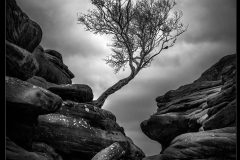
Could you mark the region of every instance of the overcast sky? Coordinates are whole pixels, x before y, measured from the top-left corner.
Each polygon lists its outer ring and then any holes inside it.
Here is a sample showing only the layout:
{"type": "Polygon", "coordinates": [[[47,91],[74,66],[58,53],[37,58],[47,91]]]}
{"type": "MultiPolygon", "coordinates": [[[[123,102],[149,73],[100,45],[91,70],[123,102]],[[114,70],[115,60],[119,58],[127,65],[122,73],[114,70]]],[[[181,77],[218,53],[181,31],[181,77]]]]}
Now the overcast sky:
{"type": "MultiPolygon", "coordinates": [[[[183,11],[183,22],[189,25],[188,30],[178,40],[174,46],[157,57],[150,67],[143,70],[126,86],[108,98],[103,108],[111,111],[116,115],[118,123],[123,126],[127,135],[148,155],[159,154],[161,147],[157,142],[151,140],[143,134],[140,128],[140,123],[144,120],[149,118],[157,109],[155,98],[165,93],[169,90],[175,89],[182,85],[192,82],[200,76],[202,72],[212,65],[225,55],[236,53],[236,0],[177,0],[177,8],[183,11]]],[[[45,49],[54,49],[62,54],[64,62],[75,75],[72,83],[88,84],[93,89],[95,99],[107,88],[128,74],[124,72],[115,75],[112,68],[105,64],[103,60],[106,56],[110,54],[110,48],[106,45],[111,43],[110,37],[95,35],[90,32],[86,32],[83,26],[77,23],[77,12],[85,12],[92,7],[89,0],[17,0],[18,4],[26,14],[40,25],[43,31],[43,36],[41,44],[45,49]]]]}

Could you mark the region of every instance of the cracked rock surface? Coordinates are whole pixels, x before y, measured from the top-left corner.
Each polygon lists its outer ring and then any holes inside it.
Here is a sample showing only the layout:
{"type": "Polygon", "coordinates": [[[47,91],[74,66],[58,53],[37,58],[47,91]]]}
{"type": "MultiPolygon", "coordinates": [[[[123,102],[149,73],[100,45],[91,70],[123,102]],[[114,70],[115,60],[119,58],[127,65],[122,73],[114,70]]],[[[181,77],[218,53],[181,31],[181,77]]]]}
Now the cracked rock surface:
{"type": "Polygon", "coordinates": [[[224,57],[202,74],[199,79],[195,80],[193,83],[182,86],[175,90],[169,91],[165,94],[156,98],[157,106],[157,112],[152,115],[149,119],[145,120],[141,123],[141,129],[148,137],[159,142],[162,146],[162,151],[160,155],[146,158],[147,159],[176,159],[177,157],[180,159],[219,159],[218,155],[220,152],[224,152],[225,156],[221,156],[230,159],[235,159],[236,131],[236,94],[237,83],[236,76],[236,54],[232,54],[224,57]],[[225,145],[218,148],[219,145],[225,145]],[[214,132],[215,134],[210,134],[214,132]]]}

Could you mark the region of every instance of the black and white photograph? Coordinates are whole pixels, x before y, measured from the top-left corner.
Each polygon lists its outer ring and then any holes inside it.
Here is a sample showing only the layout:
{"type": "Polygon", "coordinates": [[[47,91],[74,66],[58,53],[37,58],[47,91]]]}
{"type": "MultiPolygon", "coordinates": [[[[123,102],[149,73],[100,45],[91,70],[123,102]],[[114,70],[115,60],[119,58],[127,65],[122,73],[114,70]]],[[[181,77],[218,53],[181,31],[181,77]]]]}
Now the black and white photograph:
{"type": "Polygon", "coordinates": [[[237,23],[237,0],[5,0],[5,122],[5,159],[10,160],[237,160],[237,23]]]}

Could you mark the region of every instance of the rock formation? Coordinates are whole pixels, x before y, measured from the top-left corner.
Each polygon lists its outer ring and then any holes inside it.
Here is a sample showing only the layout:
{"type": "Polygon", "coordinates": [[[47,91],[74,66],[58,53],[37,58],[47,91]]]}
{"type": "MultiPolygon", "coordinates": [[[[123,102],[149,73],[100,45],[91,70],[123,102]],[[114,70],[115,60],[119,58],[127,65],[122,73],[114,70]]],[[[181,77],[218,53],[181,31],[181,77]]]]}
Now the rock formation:
{"type": "MultiPolygon", "coordinates": [[[[62,55],[57,50],[45,49],[40,44],[43,33],[40,26],[29,18],[17,5],[16,0],[7,0],[6,9],[6,74],[5,78],[6,92],[6,158],[10,160],[88,160],[141,160],[144,156],[142,150],[135,145],[130,138],[125,135],[124,130],[116,121],[115,115],[108,111],[94,106],[92,102],[94,96],[91,87],[85,84],[72,84],[73,74],[64,63],[62,55]]],[[[202,74],[200,78],[190,84],[182,86],[156,98],[158,108],[156,113],[141,123],[141,129],[148,137],[162,144],[161,154],[144,158],[144,160],[194,159],[236,159],[236,137],[236,54],[226,56],[202,74]]]]}
{"type": "Polygon", "coordinates": [[[149,119],[142,122],[141,127],[142,131],[150,138],[159,142],[162,146],[161,154],[145,158],[145,160],[185,159],[236,159],[236,91],[236,54],[232,54],[224,57],[218,62],[202,74],[201,77],[192,83],[179,87],[178,89],[169,91],[165,94],[156,98],[158,108],[156,113],[152,115],[149,119]]]}
{"type": "Polygon", "coordinates": [[[45,50],[40,46],[38,46],[33,52],[32,54],[34,58],[35,58],[39,65],[39,69],[36,73],[35,75],[41,77],[45,79],[49,82],[59,84],[71,84],[71,79],[75,77],[74,76],[72,72],[68,70],[68,67],[64,64],[63,63],[61,58],[54,56],[51,55],[45,52],[45,50]]]}
{"type": "Polygon", "coordinates": [[[6,75],[19,78],[20,79],[25,80],[31,77],[36,74],[36,73],[39,69],[39,65],[38,63],[31,53],[24,49],[10,42],[6,41],[6,64],[7,68],[6,71],[6,75]]]}
{"type": "Polygon", "coordinates": [[[115,115],[106,110],[98,108],[92,105],[93,93],[91,87],[85,84],[72,84],[71,80],[74,76],[73,74],[63,62],[62,56],[59,52],[49,49],[44,49],[40,44],[42,35],[42,31],[39,25],[28,17],[17,5],[16,0],[7,0],[7,14],[6,55],[6,78],[5,76],[6,92],[6,158],[13,160],[73,160],[80,159],[82,160],[99,159],[103,156],[108,160],[139,160],[143,158],[145,154],[124,134],[124,129],[117,124],[115,115]]]}
{"type": "Polygon", "coordinates": [[[104,149],[95,155],[92,159],[93,160],[116,160],[120,158],[123,154],[125,154],[124,150],[123,149],[119,143],[116,142],[114,143],[108,147],[104,149]]]}
{"type": "Polygon", "coordinates": [[[19,7],[14,0],[12,0],[6,2],[6,40],[20,47],[25,49],[30,52],[31,52],[38,46],[41,41],[42,37],[42,31],[40,26],[35,22],[30,19],[29,18],[19,7]]]}

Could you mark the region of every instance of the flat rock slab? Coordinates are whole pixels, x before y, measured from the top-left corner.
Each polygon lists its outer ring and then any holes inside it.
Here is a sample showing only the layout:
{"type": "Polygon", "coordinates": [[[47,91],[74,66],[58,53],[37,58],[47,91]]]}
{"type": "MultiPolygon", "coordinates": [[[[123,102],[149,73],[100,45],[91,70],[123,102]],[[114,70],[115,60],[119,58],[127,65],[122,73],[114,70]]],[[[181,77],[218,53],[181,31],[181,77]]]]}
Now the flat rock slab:
{"type": "Polygon", "coordinates": [[[88,85],[82,84],[66,84],[68,85],[64,85],[52,86],[47,89],[54,93],[58,95],[64,100],[71,100],[77,102],[83,103],[85,102],[89,102],[93,100],[93,94],[92,90],[88,85]]]}
{"type": "Polygon", "coordinates": [[[90,125],[95,127],[98,128],[109,131],[119,131],[125,135],[123,127],[120,127],[116,122],[116,118],[114,114],[113,114],[109,111],[102,109],[99,108],[89,104],[79,103],[71,101],[64,101],[61,108],[56,112],[64,115],[69,116],[69,115],[76,118],[83,117],[81,118],[87,119],[90,125]]]}
{"type": "Polygon", "coordinates": [[[93,105],[84,103],[79,103],[71,101],[65,101],[62,103],[62,107],[56,112],[58,112],[65,115],[70,115],[74,117],[80,117],[85,118],[91,120],[102,120],[111,119],[111,120],[116,122],[116,118],[114,114],[108,110],[102,109],[93,105]]]}
{"type": "Polygon", "coordinates": [[[16,78],[10,77],[5,77],[6,89],[6,99],[8,112],[10,112],[10,110],[15,111],[15,112],[20,111],[30,115],[34,113],[35,114],[45,114],[54,112],[58,109],[59,109],[62,103],[62,99],[57,95],[54,94],[49,91],[39,87],[33,85],[25,81],[20,80],[16,78]]]}
{"type": "Polygon", "coordinates": [[[93,99],[93,94],[92,90],[88,85],[82,84],[61,84],[59,85],[46,81],[44,78],[36,76],[34,76],[27,80],[27,81],[32,84],[46,89],[58,95],[64,100],[70,100],[81,103],[87,102],[91,102],[93,99]]]}

